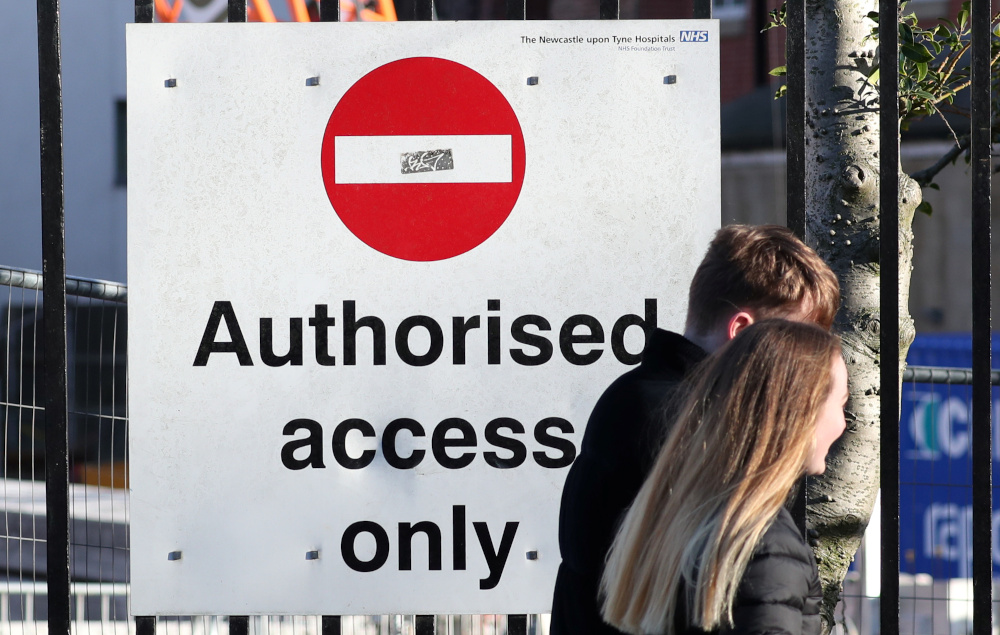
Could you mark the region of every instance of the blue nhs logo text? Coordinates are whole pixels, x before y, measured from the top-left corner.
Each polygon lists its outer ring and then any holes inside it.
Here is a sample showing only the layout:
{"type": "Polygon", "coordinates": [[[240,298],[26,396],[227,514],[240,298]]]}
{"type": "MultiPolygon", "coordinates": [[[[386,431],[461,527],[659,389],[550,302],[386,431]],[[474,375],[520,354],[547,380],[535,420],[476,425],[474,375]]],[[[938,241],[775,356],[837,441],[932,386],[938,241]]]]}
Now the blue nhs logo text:
{"type": "Polygon", "coordinates": [[[688,30],[686,31],[680,31],[680,42],[709,42],[709,32],[706,30],[688,30]]]}

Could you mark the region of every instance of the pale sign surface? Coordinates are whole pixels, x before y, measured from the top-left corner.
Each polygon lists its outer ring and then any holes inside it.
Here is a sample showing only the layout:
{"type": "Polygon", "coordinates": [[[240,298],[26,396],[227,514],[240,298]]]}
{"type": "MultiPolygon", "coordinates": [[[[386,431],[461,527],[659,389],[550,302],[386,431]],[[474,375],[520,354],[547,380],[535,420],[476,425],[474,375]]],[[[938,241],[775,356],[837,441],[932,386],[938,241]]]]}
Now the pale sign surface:
{"type": "Polygon", "coordinates": [[[579,446],[591,407],[610,381],[636,364],[646,329],[683,327],[687,285],[719,221],[718,23],[710,21],[341,24],[128,25],[129,280],[132,610],[136,614],[526,613],[548,611],[559,558],[557,524],[561,486],[579,446]]]}

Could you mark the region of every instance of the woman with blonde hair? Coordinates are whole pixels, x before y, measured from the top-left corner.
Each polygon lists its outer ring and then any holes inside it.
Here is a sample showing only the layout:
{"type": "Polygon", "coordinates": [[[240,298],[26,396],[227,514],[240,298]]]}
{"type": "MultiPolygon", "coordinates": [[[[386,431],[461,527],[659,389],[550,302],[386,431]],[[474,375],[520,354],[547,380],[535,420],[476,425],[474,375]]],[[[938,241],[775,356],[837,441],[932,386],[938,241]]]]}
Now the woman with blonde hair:
{"type": "Polygon", "coordinates": [[[840,339],[813,325],[781,320],[766,320],[750,326],[701,365],[685,391],[672,429],[647,480],[623,520],[607,559],[602,585],[604,620],[621,630],[638,635],[676,635],[696,632],[819,634],[821,591],[813,555],[784,505],[801,475],[823,473],[827,451],[845,428],[843,408],[847,398],[847,372],[840,353],[840,339]]]}

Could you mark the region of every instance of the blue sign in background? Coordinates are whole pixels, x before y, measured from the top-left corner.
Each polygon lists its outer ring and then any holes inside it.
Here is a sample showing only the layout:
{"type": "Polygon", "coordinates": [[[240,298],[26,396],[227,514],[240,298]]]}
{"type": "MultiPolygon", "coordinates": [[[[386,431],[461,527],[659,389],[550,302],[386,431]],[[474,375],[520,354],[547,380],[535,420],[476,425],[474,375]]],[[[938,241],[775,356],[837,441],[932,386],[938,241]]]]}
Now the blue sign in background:
{"type": "MultiPolygon", "coordinates": [[[[903,382],[900,427],[900,526],[901,572],[930,574],[936,578],[971,578],[971,386],[903,382]]],[[[907,360],[910,365],[972,368],[971,334],[956,335],[922,335],[917,337],[909,352],[907,360]]],[[[1000,389],[994,387],[992,421],[994,471],[1000,462],[1000,389]]],[[[994,534],[993,554],[994,576],[1000,574],[1000,538],[997,534],[1000,504],[995,493],[993,518],[994,534]]],[[[994,361],[1000,351],[1000,339],[995,335],[992,344],[994,361]]]]}

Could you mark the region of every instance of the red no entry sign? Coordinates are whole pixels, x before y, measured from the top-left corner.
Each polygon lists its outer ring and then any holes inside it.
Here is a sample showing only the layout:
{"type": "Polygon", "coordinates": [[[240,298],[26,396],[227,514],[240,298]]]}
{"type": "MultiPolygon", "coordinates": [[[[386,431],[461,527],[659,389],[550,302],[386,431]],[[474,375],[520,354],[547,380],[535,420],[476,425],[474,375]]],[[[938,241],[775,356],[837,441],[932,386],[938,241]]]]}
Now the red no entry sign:
{"type": "Polygon", "coordinates": [[[369,246],[385,254],[405,260],[426,261],[446,259],[469,251],[490,237],[508,217],[520,193],[525,169],[524,139],[516,115],[501,92],[486,78],[464,65],[440,58],[418,57],[395,61],[373,70],[354,84],[342,97],[332,113],[324,135],[321,160],[324,183],[333,208],[350,231],[369,246]]]}

